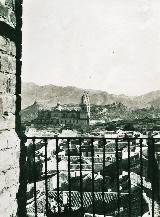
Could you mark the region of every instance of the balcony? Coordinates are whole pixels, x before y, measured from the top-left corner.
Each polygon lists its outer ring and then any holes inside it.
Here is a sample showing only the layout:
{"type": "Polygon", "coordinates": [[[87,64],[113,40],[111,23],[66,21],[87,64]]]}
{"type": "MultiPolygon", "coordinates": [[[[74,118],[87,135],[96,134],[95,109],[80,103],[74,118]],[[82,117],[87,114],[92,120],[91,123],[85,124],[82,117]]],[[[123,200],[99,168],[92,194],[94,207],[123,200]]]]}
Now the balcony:
{"type": "Polygon", "coordinates": [[[157,141],[152,138],[114,138],[80,137],[27,137],[26,148],[27,154],[27,158],[26,162],[27,166],[27,215],[36,217],[47,216],[83,216],[87,217],[92,216],[124,216],[131,216],[135,217],[142,216],[150,216],[154,217],[158,199],[157,191],[158,187],[158,174],[156,178],[156,174],[157,164],[154,152],[154,147],[157,141]]]}

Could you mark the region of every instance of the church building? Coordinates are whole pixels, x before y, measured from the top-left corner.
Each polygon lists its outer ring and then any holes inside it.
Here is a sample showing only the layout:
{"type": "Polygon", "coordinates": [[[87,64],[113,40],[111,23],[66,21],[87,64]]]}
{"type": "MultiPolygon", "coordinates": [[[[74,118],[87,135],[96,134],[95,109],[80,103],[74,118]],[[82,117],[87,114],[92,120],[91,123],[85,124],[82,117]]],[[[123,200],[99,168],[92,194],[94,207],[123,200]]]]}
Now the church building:
{"type": "Polygon", "coordinates": [[[81,100],[81,101],[78,107],[73,107],[61,105],[60,103],[57,103],[56,107],[55,107],[50,110],[43,110],[39,111],[38,116],[39,117],[35,120],[36,122],[36,124],[45,124],[57,126],[59,125],[66,126],[88,126],[90,122],[90,103],[88,93],[87,95],[86,93],[82,95],[81,100]]]}

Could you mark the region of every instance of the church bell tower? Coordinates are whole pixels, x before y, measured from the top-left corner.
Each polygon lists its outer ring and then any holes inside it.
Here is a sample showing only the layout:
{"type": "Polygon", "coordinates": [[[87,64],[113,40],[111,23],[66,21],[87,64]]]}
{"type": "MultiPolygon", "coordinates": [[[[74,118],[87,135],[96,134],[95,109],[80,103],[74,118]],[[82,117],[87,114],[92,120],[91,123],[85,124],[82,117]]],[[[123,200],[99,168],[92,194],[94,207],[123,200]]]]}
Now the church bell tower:
{"type": "Polygon", "coordinates": [[[86,119],[89,123],[90,115],[90,102],[88,94],[84,93],[81,98],[80,109],[81,107],[80,119],[86,119]]]}

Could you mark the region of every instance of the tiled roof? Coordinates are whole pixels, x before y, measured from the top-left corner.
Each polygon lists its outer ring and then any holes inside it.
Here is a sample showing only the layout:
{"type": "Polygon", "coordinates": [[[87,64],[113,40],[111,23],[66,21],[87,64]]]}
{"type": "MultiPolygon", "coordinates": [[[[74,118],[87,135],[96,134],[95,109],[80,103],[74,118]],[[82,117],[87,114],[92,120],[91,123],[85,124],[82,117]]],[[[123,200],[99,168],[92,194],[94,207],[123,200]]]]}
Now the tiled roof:
{"type": "MultiPolygon", "coordinates": [[[[81,196],[80,192],[76,191],[71,191],[71,207],[74,208],[80,208],[81,206],[81,196]]],[[[91,192],[83,192],[82,197],[83,195],[83,207],[87,209],[88,207],[92,206],[93,202],[93,193],[91,192]]],[[[117,193],[115,192],[104,192],[104,202],[107,204],[111,204],[109,203],[114,202],[116,203],[118,199],[117,193]]],[[[64,197],[67,204],[68,202],[69,204],[69,191],[60,191],[59,194],[59,205],[62,207],[64,207],[64,197]]],[[[38,213],[43,213],[45,209],[45,195],[44,195],[38,199],[37,200],[37,209],[38,213]]],[[[58,204],[58,198],[57,191],[50,191],[49,194],[49,201],[55,201],[55,204],[58,204]]],[[[99,201],[103,203],[103,193],[101,192],[94,192],[94,201],[99,201]]],[[[34,205],[34,201],[33,203],[27,206],[27,212],[30,213],[34,213],[35,210],[34,205]]],[[[128,197],[128,194],[121,194],[121,201],[122,201],[128,197]]],[[[52,207],[51,208],[52,210],[52,207]]]]}
{"type": "MultiPolygon", "coordinates": [[[[81,207],[81,196],[80,192],[76,191],[71,191],[71,206],[74,207],[81,207]]],[[[92,205],[93,198],[91,197],[93,196],[92,192],[83,192],[83,206],[87,208],[88,207],[91,205],[92,205]]],[[[104,201],[105,203],[109,203],[113,201],[117,201],[118,199],[117,193],[115,192],[104,192],[104,201]]],[[[95,201],[103,201],[103,193],[101,192],[94,192],[94,197],[95,201]]],[[[64,192],[60,192],[60,201],[62,201],[63,197],[66,197],[66,201],[69,202],[69,191],[62,191],[64,192]]],[[[57,202],[57,192],[53,191],[49,193],[50,198],[55,199],[57,202]]],[[[129,194],[121,194],[121,197],[127,196],[129,194]]]]}

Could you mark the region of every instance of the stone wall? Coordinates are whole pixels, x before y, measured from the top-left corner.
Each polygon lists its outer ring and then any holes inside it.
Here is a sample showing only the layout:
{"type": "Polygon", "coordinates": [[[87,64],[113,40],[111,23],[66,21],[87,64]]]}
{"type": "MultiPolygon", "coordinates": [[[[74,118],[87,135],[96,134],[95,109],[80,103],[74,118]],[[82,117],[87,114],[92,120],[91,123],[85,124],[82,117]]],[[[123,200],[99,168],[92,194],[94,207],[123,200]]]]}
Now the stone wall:
{"type": "Polygon", "coordinates": [[[17,203],[16,196],[18,191],[19,185],[19,166],[20,144],[19,139],[15,131],[15,101],[16,99],[15,95],[16,91],[16,42],[12,39],[14,39],[13,32],[14,34],[16,24],[15,9],[15,0],[0,0],[0,216],[7,217],[12,216],[16,216],[17,210],[17,203]]]}
{"type": "Polygon", "coordinates": [[[19,184],[19,145],[19,140],[14,130],[10,130],[4,130],[0,132],[0,216],[6,217],[9,216],[16,216],[17,208],[16,193],[17,195],[19,184]]]}

